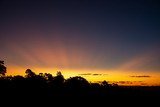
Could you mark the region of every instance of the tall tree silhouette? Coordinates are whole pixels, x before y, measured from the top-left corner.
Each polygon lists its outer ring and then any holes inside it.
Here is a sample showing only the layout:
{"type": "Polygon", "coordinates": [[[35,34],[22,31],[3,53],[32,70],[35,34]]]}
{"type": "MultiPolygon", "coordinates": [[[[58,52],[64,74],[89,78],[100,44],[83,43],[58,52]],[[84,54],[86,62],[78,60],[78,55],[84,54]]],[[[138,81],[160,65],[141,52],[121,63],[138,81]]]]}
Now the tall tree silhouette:
{"type": "Polygon", "coordinates": [[[59,88],[62,87],[65,80],[64,77],[60,71],[57,71],[57,75],[53,78],[52,84],[57,87],[59,88]]]}
{"type": "Polygon", "coordinates": [[[26,75],[27,78],[36,76],[36,74],[30,69],[28,69],[25,71],[26,75]]]}
{"type": "Polygon", "coordinates": [[[6,67],[4,65],[4,61],[0,60],[0,76],[5,76],[6,71],[6,67]]]}

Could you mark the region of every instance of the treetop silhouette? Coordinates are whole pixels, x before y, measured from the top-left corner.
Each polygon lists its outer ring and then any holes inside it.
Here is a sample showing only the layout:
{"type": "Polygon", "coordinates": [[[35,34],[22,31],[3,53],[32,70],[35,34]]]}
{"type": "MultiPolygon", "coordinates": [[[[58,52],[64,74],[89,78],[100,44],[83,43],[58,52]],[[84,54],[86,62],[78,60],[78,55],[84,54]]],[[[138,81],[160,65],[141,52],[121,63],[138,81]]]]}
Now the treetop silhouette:
{"type": "Polygon", "coordinates": [[[0,60],[0,76],[5,76],[6,72],[6,67],[4,65],[4,61],[0,60]]]}

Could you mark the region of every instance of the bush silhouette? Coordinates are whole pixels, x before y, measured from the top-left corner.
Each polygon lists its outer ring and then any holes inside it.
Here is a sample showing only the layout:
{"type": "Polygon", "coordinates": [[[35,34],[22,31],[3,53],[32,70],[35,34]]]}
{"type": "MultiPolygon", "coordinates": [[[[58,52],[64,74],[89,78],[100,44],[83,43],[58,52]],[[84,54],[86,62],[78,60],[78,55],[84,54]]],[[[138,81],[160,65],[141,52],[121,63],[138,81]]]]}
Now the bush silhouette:
{"type": "Polygon", "coordinates": [[[84,78],[79,76],[74,76],[76,77],[71,77],[68,79],[67,79],[65,83],[67,87],[75,89],[79,89],[88,88],[90,85],[88,81],[84,78]]]}

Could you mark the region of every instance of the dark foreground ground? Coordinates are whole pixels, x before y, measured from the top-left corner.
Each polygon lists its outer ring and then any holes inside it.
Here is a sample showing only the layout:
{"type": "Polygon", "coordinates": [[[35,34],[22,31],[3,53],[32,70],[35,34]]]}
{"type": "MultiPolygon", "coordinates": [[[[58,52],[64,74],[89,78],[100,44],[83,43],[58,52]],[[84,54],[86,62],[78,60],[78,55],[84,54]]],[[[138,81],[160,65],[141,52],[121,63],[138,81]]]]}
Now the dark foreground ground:
{"type": "Polygon", "coordinates": [[[160,104],[160,87],[126,87],[118,86],[116,87],[111,87],[103,88],[99,89],[99,88],[78,89],[61,88],[57,89],[46,88],[40,87],[42,88],[30,88],[32,87],[24,88],[17,88],[13,87],[7,88],[1,88],[1,102],[6,102],[3,104],[15,104],[30,105],[34,104],[38,106],[39,105],[50,105],[52,106],[57,105],[61,106],[62,105],[71,105],[75,106],[82,105],[94,105],[100,106],[105,105],[103,106],[112,105],[118,105],[122,106],[126,105],[130,107],[131,106],[138,106],[143,105],[141,106],[149,105],[153,107],[154,107],[160,104]]]}

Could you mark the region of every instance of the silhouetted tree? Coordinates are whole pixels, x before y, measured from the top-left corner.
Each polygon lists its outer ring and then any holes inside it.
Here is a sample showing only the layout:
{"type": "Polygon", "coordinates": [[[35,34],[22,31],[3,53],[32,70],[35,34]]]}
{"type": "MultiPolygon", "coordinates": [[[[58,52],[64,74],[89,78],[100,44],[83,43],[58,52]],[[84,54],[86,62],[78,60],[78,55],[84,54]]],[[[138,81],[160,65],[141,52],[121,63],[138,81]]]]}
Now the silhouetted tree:
{"type": "Polygon", "coordinates": [[[52,74],[48,73],[45,73],[44,76],[47,81],[52,81],[54,77],[53,78],[52,74]]]}
{"type": "Polygon", "coordinates": [[[30,69],[28,69],[25,71],[26,75],[27,78],[36,76],[36,74],[30,69]]]}
{"type": "Polygon", "coordinates": [[[66,83],[67,87],[79,89],[80,88],[88,88],[90,84],[89,83],[86,79],[80,76],[74,76],[76,77],[71,77],[68,79],[67,79],[65,83],[66,83]]]}
{"type": "Polygon", "coordinates": [[[52,84],[57,87],[62,87],[65,80],[64,77],[60,71],[57,71],[57,74],[54,78],[53,76],[52,84]]]}
{"type": "Polygon", "coordinates": [[[19,75],[15,75],[17,76],[12,77],[12,80],[20,81],[24,80],[24,77],[19,75]]]}
{"type": "Polygon", "coordinates": [[[114,83],[113,82],[112,86],[117,87],[118,87],[118,84],[114,83]]]}
{"type": "Polygon", "coordinates": [[[0,59],[0,76],[5,76],[6,71],[6,67],[4,65],[4,61],[1,61],[0,59]]]}
{"type": "Polygon", "coordinates": [[[98,83],[91,83],[91,87],[94,89],[98,89],[102,86],[98,83]]]}
{"type": "Polygon", "coordinates": [[[102,83],[102,86],[109,86],[111,84],[108,84],[108,82],[104,80],[102,83]]]}
{"type": "Polygon", "coordinates": [[[12,77],[11,82],[12,80],[13,85],[17,87],[21,87],[23,85],[25,85],[24,81],[25,83],[25,78],[22,76],[19,75],[12,77]]]}
{"type": "Polygon", "coordinates": [[[52,74],[48,73],[39,73],[39,75],[38,76],[44,79],[45,79],[46,82],[49,83],[52,81],[53,81],[54,77],[53,78],[52,74]]]}

